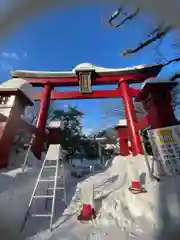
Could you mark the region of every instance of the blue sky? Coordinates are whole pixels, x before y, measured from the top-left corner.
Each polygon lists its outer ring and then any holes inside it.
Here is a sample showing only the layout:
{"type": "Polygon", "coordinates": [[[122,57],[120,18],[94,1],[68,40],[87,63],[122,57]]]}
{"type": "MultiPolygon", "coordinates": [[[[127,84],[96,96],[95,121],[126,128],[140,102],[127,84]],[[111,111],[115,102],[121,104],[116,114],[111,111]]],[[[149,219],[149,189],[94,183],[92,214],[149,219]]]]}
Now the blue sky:
{"type": "MultiPolygon", "coordinates": [[[[115,10],[112,6],[91,5],[86,5],[58,8],[43,12],[37,15],[23,23],[10,34],[3,42],[0,47],[0,80],[3,81],[10,78],[10,70],[17,69],[59,71],[70,70],[80,63],[85,62],[89,62],[97,65],[106,67],[119,68],[141,64],[155,63],[159,60],[157,52],[154,45],[142,51],[138,54],[124,58],[120,56],[120,51],[135,46],[145,37],[148,31],[147,26],[151,26],[151,21],[150,17],[142,16],[135,21],[118,30],[109,28],[105,22],[108,15],[115,10]]],[[[120,99],[113,100],[107,99],[105,100],[85,100],[56,102],[55,106],[65,106],[70,103],[77,104],[78,108],[84,112],[85,116],[83,120],[83,126],[87,133],[90,129],[98,130],[116,123],[118,119],[114,117],[103,119],[106,104],[110,105],[119,102],[119,107],[123,106],[120,99]]],[[[161,44],[161,50],[166,52],[166,57],[171,58],[174,54],[171,48],[172,35],[161,44]]],[[[179,64],[173,64],[161,73],[162,77],[170,75],[179,67],[179,64]]]]}

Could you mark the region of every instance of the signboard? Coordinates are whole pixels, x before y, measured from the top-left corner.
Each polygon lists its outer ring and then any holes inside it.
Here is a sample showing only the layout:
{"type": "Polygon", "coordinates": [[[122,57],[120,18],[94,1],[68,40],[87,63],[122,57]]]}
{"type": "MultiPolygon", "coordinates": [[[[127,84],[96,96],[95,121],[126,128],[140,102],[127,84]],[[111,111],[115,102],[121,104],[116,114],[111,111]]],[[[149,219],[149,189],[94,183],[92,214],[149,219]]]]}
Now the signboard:
{"type": "Polygon", "coordinates": [[[180,175],[180,125],[177,125],[169,127],[156,129],[148,130],[148,133],[151,144],[153,151],[154,156],[156,159],[160,163],[163,172],[169,175],[180,175]]]}
{"type": "Polygon", "coordinates": [[[79,80],[80,92],[83,94],[87,93],[91,93],[92,92],[91,83],[91,72],[81,72],[83,73],[79,73],[79,80]]]}

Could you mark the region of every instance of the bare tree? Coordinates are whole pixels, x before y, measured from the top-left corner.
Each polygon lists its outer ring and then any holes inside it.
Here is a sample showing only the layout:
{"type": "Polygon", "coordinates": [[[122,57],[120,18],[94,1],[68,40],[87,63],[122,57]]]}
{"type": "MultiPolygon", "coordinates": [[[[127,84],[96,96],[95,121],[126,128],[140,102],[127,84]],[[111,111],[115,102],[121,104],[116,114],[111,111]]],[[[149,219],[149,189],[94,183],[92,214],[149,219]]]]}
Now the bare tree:
{"type": "MultiPolygon", "coordinates": [[[[109,103],[103,104],[101,105],[102,117],[103,118],[105,119],[116,118],[118,122],[119,119],[124,119],[126,118],[124,109],[122,105],[121,105],[119,101],[115,101],[115,102],[112,103],[112,102],[108,104],[109,103]]],[[[146,115],[146,112],[143,107],[141,103],[138,103],[134,101],[133,100],[135,112],[138,119],[142,119],[142,117],[146,115]]]]}
{"type": "Polygon", "coordinates": [[[105,119],[109,119],[113,117],[114,118],[120,119],[125,118],[124,110],[122,106],[119,102],[116,101],[112,103],[105,103],[107,104],[102,103],[101,106],[102,118],[105,119]]]}
{"type": "MultiPolygon", "coordinates": [[[[170,33],[174,31],[177,31],[177,28],[166,23],[162,20],[161,21],[157,21],[154,27],[150,30],[148,34],[143,41],[138,44],[137,47],[133,48],[125,49],[125,50],[121,52],[122,56],[126,56],[137,53],[150,45],[155,42],[158,42],[158,47],[159,47],[165,37],[170,33]]],[[[124,26],[127,23],[136,19],[141,11],[141,10],[138,6],[133,12],[127,13],[123,13],[123,9],[124,11],[126,9],[126,5],[122,5],[119,9],[112,14],[109,19],[109,23],[111,27],[119,28],[124,26]],[[119,17],[121,17],[120,23],[113,24],[113,20],[114,21],[119,17]]],[[[176,62],[180,61],[180,57],[178,56],[164,62],[163,65],[166,66],[174,62],[176,62]]],[[[178,38],[179,42],[174,44],[176,47],[180,47],[180,38],[179,40],[178,38]]],[[[174,80],[178,77],[179,79],[179,74],[177,74],[171,79],[174,80]]]]}
{"type": "MultiPolygon", "coordinates": [[[[155,22],[155,25],[149,31],[147,35],[137,46],[133,48],[129,48],[122,51],[121,54],[124,57],[126,57],[133,54],[137,54],[137,53],[145,48],[148,48],[151,44],[156,42],[157,43],[156,47],[156,50],[159,54],[159,48],[164,39],[171,33],[175,33],[179,33],[179,31],[176,27],[175,25],[170,25],[166,23],[162,20],[155,22]]],[[[130,21],[137,19],[141,11],[141,8],[137,7],[131,12],[126,13],[126,5],[124,4],[114,13],[110,16],[109,21],[110,28],[111,27],[119,28],[122,27],[130,21]],[[117,22],[118,18],[122,18],[120,19],[118,24],[117,22]],[[115,25],[114,21],[116,21],[115,25]]],[[[180,86],[178,85],[172,92],[172,96],[173,100],[172,103],[176,113],[180,112],[180,86]]],[[[177,51],[177,55],[173,58],[168,60],[165,53],[161,53],[162,58],[161,60],[164,67],[165,67],[175,62],[179,62],[180,60],[180,55],[177,51]]],[[[180,49],[180,38],[178,37],[179,38],[174,38],[174,42],[172,42],[172,47],[176,48],[176,50],[180,49]]],[[[180,72],[176,72],[169,80],[173,81],[180,78],[180,72]]],[[[120,113],[120,111],[115,105],[113,112],[120,115],[118,116],[122,116],[122,110],[120,113]]],[[[112,115],[112,111],[111,109],[111,113],[112,115]]]]}

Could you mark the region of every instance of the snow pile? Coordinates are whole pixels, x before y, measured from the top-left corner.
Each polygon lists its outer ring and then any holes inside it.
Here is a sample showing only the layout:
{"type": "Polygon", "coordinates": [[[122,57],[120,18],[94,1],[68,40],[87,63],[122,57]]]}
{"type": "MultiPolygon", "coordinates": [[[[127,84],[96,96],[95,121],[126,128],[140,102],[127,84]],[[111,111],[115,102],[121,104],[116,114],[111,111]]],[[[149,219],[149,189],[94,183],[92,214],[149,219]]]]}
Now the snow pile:
{"type": "MultiPolygon", "coordinates": [[[[115,163],[114,165],[120,168],[119,174],[120,182],[124,179],[124,181],[119,189],[115,191],[106,199],[102,203],[100,211],[100,223],[107,224],[115,224],[119,226],[123,230],[136,232],[136,234],[143,232],[144,227],[153,233],[161,232],[165,230],[170,232],[170,228],[174,232],[178,231],[178,226],[180,222],[180,202],[178,197],[180,197],[179,193],[180,187],[177,185],[180,185],[180,178],[166,177],[162,178],[160,183],[156,181],[151,179],[148,173],[147,166],[144,157],[140,155],[136,157],[129,156],[131,157],[121,159],[118,157],[114,159],[115,163]],[[133,180],[133,169],[137,169],[140,177],[141,182],[147,191],[147,193],[139,194],[135,195],[130,192],[128,188],[131,184],[131,180],[133,180]],[[167,223],[168,229],[164,229],[167,223]]],[[[114,168],[111,172],[112,176],[117,174],[117,169],[114,173],[114,168]]]]}
{"type": "MultiPolygon", "coordinates": [[[[135,157],[131,156],[125,158],[119,156],[114,158],[110,167],[105,172],[94,175],[85,180],[84,181],[94,184],[95,192],[95,208],[98,212],[98,218],[97,220],[98,224],[105,226],[115,226],[126,232],[132,233],[132,235],[137,236],[150,232],[151,236],[160,232],[164,235],[175,233],[178,231],[178,226],[180,222],[180,203],[179,199],[180,185],[180,177],[163,177],[160,182],[151,179],[144,156],[140,155],[135,157]],[[128,189],[131,184],[131,180],[133,180],[134,169],[137,169],[139,174],[142,185],[148,192],[136,195],[131,193],[128,189]]],[[[77,212],[77,201],[80,205],[80,194],[81,186],[83,186],[84,182],[80,182],[77,187],[76,193],[69,207],[66,212],[77,212]]]]}
{"type": "Polygon", "coordinates": [[[134,157],[130,157],[121,159],[118,157],[114,159],[115,165],[111,170],[112,176],[117,175],[119,169],[119,175],[117,181],[121,181],[121,186],[109,196],[106,200],[102,202],[102,206],[100,211],[101,215],[100,221],[104,224],[116,224],[120,227],[124,228],[131,227],[132,223],[138,218],[142,217],[146,219],[150,223],[153,225],[156,221],[156,212],[155,205],[157,202],[157,192],[158,194],[157,187],[157,182],[151,182],[151,181],[147,173],[147,167],[143,156],[134,157]],[[133,170],[137,168],[141,181],[148,193],[146,193],[135,195],[131,193],[128,189],[131,184],[131,180],[133,180],[133,170]]]}

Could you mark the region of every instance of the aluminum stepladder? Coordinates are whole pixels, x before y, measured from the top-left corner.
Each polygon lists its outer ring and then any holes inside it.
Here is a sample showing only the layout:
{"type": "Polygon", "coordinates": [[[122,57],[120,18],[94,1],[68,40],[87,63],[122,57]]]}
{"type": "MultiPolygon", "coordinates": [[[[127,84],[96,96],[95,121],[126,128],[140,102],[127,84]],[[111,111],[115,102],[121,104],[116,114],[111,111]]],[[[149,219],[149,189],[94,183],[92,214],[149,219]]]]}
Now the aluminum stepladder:
{"type": "Polygon", "coordinates": [[[52,231],[54,212],[55,208],[56,194],[57,190],[63,190],[64,194],[64,200],[65,206],[67,202],[66,193],[66,186],[64,173],[64,169],[63,158],[62,149],[60,144],[51,144],[48,149],[46,156],[44,160],[40,171],[33,191],[31,196],[26,214],[21,228],[21,232],[22,232],[25,226],[28,216],[35,217],[50,217],[50,228],[49,226],[50,231],[52,231]],[[31,207],[34,199],[45,199],[45,206],[47,206],[47,200],[52,200],[51,210],[51,214],[30,214],[31,207]],[[48,185],[46,190],[46,194],[44,195],[39,195],[35,192],[37,192],[38,185],[44,182],[47,182],[48,185]],[[54,176],[49,176],[45,178],[41,177],[44,172],[46,168],[46,170],[54,169],[54,176]],[[58,180],[61,180],[61,184],[59,187],[58,184],[58,180]],[[49,184],[51,184],[54,186],[49,187],[49,184]],[[58,173],[60,169],[60,176],[58,173]],[[51,192],[51,194],[48,193],[51,192]]]}

